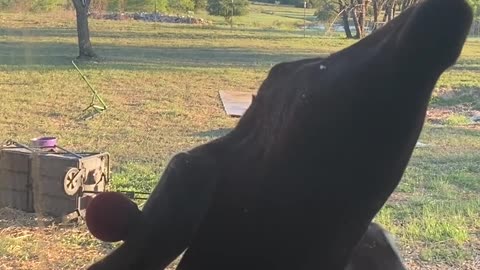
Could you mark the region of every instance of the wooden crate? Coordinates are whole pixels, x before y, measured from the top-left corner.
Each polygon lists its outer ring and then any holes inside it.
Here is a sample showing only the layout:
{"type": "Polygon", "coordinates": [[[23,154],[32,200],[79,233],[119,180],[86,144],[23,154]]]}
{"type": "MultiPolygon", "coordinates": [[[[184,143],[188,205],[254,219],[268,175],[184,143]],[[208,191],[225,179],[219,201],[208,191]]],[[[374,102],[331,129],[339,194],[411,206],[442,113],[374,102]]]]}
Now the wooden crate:
{"type": "Polygon", "coordinates": [[[34,212],[49,216],[60,217],[70,214],[75,211],[85,209],[89,201],[96,195],[92,193],[82,193],[72,196],[65,193],[64,188],[64,179],[68,170],[74,168],[86,168],[88,172],[83,191],[103,192],[109,179],[110,162],[108,153],[83,153],[79,156],[68,153],[62,153],[35,151],[33,152],[23,148],[7,147],[0,150],[0,207],[9,207],[29,212],[34,212]],[[103,175],[102,181],[98,182],[98,174],[103,175]]]}
{"type": "MultiPolygon", "coordinates": [[[[70,196],[65,193],[63,184],[65,175],[68,170],[72,168],[82,168],[95,169],[109,175],[109,155],[105,153],[101,154],[89,153],[91,154],[82,154],[82,159],[69,154],[40,154],[38,160],[38,173],[35,172],[36,164],[35,158],[33,162],[32,171],[34,173],[33,182],[33,192],[35,196],[34,207],[36,212],[51,216],[60,217],[71,213],[77,209],[85,209],[91,199],[96,194],[84,194],[80,199],[80,205],[78,205],[78,196],[70,196]]],[[[102,192],[105,190],[106,182],[101,182],[89,191],[102,192]]],[[[90,171],[85,184],[95,185],[93,171],[90,171]]]]}
{"type": "Polygon", "coordinates": [[[4,207],[8,207],[21,210],[27,212],[34,212],[33,203],[32,181],[30,173],[31,163],[31,151],[21,148],[8,147],[10,148],[5,148],[0,151],[0,208],[4,207]]]}

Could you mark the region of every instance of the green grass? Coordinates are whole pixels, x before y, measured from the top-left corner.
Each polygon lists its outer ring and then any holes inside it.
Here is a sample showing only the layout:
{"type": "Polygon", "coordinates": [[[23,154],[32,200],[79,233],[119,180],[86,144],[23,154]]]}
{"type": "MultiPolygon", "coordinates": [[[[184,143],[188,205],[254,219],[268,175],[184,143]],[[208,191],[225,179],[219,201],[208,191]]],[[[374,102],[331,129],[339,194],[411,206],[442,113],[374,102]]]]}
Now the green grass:
{"type": "Polygon", "coordinates": [[[0,238],[0,258],[9,258],[22,261],[35,260],[36,258],[36,252],[38,252],[38,245],[34,242],[35,238],[32,236],[29,236],[20,238],[8,237],[4,237],[0,238]]]}
{"type": "MultiPolygon", "coordinates": [[[[108,151],[113,157],[112,189],[148,192],[153,189],[170,158],[176,153],[206,142],[223,134],[236,125],[237,119],[226,117],[218,97],[218,90],[256,91],[272,65],[279,62],[332,53],[355,42],[343,38],[314,35],[303,38],[303,32],[293,28],[303,17],[303,9],[276,7],[273,15],[260,12],[273,8],[268,6],[251,6],[255,10],[247,17],[238,19],[239,24],[233,30],[220,26],[190,26],[121,21],[91,21],[92,41],[96,51],[104,58],[97,63],[78,62],[79,66],[109,106],[108,110],[88,121],[82,120],[82,110],[90,101],[90,92],[70,62],[77,54],[76,35],[73,14],[59,13],[54,21],[51,14],[0,13],[0,140],[14,139],[25,142],[36,136],[53,135],[58,136],[60,145],[75,151],[108,151]],[[272,29],[275,20],[279,20],[289,27],[272,29]]],[[[402,250],[412,252],[412,257],[430,264],[448,264],[456,266],[472,261],[480,247],[480,130],[464,126],[466,119],[454,114],[445,126],[426,125],[420,139],[428,147],[416,149],[402,182],[394,194],[400,198],[392,198],[375,219],[395,234],[402,250]]],[[[442,75],[432,101],[432,108],[459,107],[472,109],[479,108],[480,70],[480,39],[469,39],[457,64],[442,75]]],[[[31,240],[25,241],[0,234],[0,261],[42,260],[31,240]]],[[[87,250],[86,257],[92,260],[104,254],[108,248],[83,232],[75,235],[57,235],[58,241],[50,246],[51,250],[62,249],[87,250]]],[[[80,261],[79,257],[50,259],[50,266],[29,268],[24,264],[14,269],[68,269],[80,261]]]]}
{"type": "Polygon", "coordinates": [[[463,261],[474,258],[478,252],[480,225],[480,199],[479,195],[480,187],[480,132],[451,126],[433,127],[427,125],[422,134],[420,141],[429,143],[428,147],[416,149],[401,183],[396,192],[403,200],[393,199],[387,204],[375,219],[393,232],[403,247],[418,253],[420,259],[434,263],[445,262],[455,265],[463,261]]]}
{"type": "Polygon", "coordinates": [[[468,117],[464,115],[455,114],[450,116],[445,121],[447,125],[454,125],[452,126],[464,125],[468,124],[471,122],[469,118],[468,117]]]}
{"type": "MultiPolygon", "coordinates": [[[[266,5],[260,4],[250,4],[250,12],[246,16],[234,17],[234,25],[237,27],[257,27],[267,29],[275,28],[286,29],[294,29],[299,27],[303,27],[304,21],[304,9],[287,6],[266,5]]],[[[208,15],[204,10],[195,15],[209,20],[213,22],[217,25],[229,25],[225,21],[223,17],[208,15]]],[[[316,20],[314,15],[315,9],[306,9],[305,15],[306,23],[310,23],[316,20]]]]}

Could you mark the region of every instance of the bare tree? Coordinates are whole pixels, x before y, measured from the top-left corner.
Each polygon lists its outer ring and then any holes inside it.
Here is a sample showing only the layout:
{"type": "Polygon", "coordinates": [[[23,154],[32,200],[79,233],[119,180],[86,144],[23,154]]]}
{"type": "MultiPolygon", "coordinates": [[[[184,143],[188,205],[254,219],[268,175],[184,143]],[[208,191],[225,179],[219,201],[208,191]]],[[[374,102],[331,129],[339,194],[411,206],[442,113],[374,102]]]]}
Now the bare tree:
{"type": "Polygon", "coordinates": [[[367,7],[370,2],[370,0],[351,0],[350,5],[351,14],[352,18],[356,31],[355,38],[358,39],[363,38],[365,35],[365,21],[367,14],[366,15],[367,9],[367,7]]]}
{"type": "Polygon", "coordinates": [[[365,35],[365,20],[366,22],[368,4],[370,3],[370,0],[358,0],[358,1],[360,5],[359,20],[359,24],[361,32],[361,37],[364,37],[365,35]]]}
{"type": "Polygon", "coordinates": [[[338,0],[338,11],[340,15],[341,13],[343,24],[344,30],[347,38],[353,38],[353,37],[350,30],[349,19],[348,4],[342,0],[338,0]]]}
{"type": "Polygon", "coordinates": [[[379,9],[379,0],[372,0],[373,12],[373,29],[371,30],[376,30],[378,21],[379,9]]]}
{"type": "Polygon", "coordinates": [[[350,5],[350,9],[352,18],[356,32],[354,38],[358,39],[361,38],[362,34],[362,30],[360,25],[358,13],[357,8],[358,7],[357,0],[351,0],[350,5]]]}
{"type": "Polygon", "coordinates": [[[91,0],[72,0],[74,6],[76,11],[77,29],[78,36],[79,54],[78,58],[93,58],[97,56],[93,50],[90,40],[90,36],[88,22],[88,12],[91,0]]]}
{"type": "Polygon", "coordinates": [[[373,20],[373,27],[372,31],[374,31],[380,26],[388,22],[412,5],[416,4],[419,0],[319,0],[320,6],[316,14],[319,18],[326,19],[333,19],[333,21],[341,17],[344,30],[347,38],[354,38],[359,39],[366,36],[365,26],[367,21],[373,20]],[[353,23],[356,33],[352,33],[349,25],[353,23]],[[369,6],[371,3],[371,9],[369,6]]]}

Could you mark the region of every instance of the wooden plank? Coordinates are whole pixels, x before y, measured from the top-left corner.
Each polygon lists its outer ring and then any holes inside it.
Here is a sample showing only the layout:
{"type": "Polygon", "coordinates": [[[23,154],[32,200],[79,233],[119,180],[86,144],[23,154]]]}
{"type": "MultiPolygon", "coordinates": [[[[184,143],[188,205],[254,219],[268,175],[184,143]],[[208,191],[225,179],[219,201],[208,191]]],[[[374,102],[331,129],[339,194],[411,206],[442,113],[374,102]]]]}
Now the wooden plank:
{"type": "Polygon", "coordinates": [[[242,116],[251,104],[252,98],[253,93],[249,92],[224,91],[219,91],[220,97],[227,115],[231,116],[240,117],[242,116]]]}

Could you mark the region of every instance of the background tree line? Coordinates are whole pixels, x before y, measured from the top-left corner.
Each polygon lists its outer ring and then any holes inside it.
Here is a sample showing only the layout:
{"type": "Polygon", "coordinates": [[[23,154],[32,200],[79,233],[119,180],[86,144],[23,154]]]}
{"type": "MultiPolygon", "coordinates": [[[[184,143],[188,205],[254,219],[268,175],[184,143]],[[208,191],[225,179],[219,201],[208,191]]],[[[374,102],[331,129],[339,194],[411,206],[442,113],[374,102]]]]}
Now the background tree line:
{"type": "MultiPolygon", "coordinates": [[[[234,0],[232,8],[232,0],[91,0],[89,6],[91,11],[101,12],[104,11],[120,12],[129,11],[133,12],[137,11],[156,12],[180,11],[181,12],[201,10],[207,10],[210,14],[215,15],[225,16],[225,13],[234,10],[234,15],[245,15],[248,11],[249,0],[234,0]]],[[[0,9],[4,10],[21,11],[29,11],[33,12],[50,11],[57,9],[74,9],[73,0],[0,0],[0,9]]]]}
{"type": "MultiPolygon", "coordinates": [[[[343,26],[347,38],[360,38],[366,35],[366,22],[370,21],[370,30],[374,31],[379,27],[391,20],[412,5],[418,2],[420,0],[318,0],[316,16],[323,21],[335,21],[339,20],[343,26]],[[355,31],[354,35],[350,29],[351,24],[353,24],[355,31]]],[[[468,0],[473,8],[476,18],[480,17],[480,0],[468,0]]]]}
{"type": "MultiPolygon", "coordinates": [[[[88,11],[100,12],[105,11],[114,11],[118,12],[131,11],[160,12],[181,12],[207,10],[209,14],[223,16],[227,21],[233,16],[247,15],[249,0],[125,0],[0,0],[0,9],[4,10],[25,11],[50,11],[56,9],[73,9],[76,2],[88,1],[88,11]]],[[[307,7],[316,9],[315,15],[320,21],[333,23],[338,22],[342,25],[347,38],[362,38],[370,31],[374,30],[391,20],[410,6],[418,2],[420,0],[256,0],[260,2],[282,4],[302,7],[307,2],[307,7]]],[[[480,0],[468,0],[473,8],[476,18],[480,17],[480,0]]]]}
{"type": "MultiPolygon", "coordinates": [[[[316,16],[323,21],[330,21],[339,16],[345,25],[347,21],[354,24],[359,31],[353,35],[346,30],[348,37],[363,36],[362,30],[363,22],[367,17],[377,24],[389,21],[410,5],[417,2],[418,0],[256,0],[256,2],[275,3],[303,7],[305,1],[307,2],[307,7],[317,9],[316,16]]],[[[90,10],[97,11],[144,11],[149,12],[188,11],[207,10],[210,14],[223,16],[233,10],[235,16],[247,14],[248,9],[249,0],[234,0],[232,9],[232,0],[92,0],[90,6],[90,10]]],[[[25,11],[49,11],[57,9],[73,9],[73,5],[71,0],[0,0],[0,9],[4,10],[25,11]]],[[[468,0],[472,6],[477,17],[480,17],[480,0],[468,0]]]]}
{"type": "Polygon", "coordinates": [[[298,7],[304,7],[304,2],[307,2],[307,8],[316,8],[320,6],[320,4],[321,0],[257,0],[254,2],[271,3],[273,4],[276,3],[284,5],[292,5],[298,7]]]}

